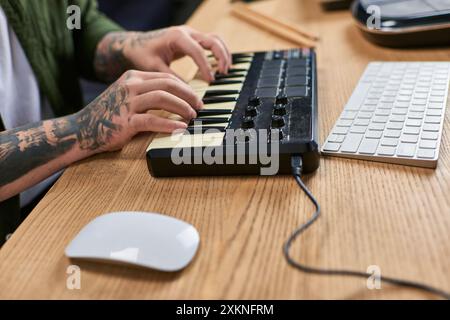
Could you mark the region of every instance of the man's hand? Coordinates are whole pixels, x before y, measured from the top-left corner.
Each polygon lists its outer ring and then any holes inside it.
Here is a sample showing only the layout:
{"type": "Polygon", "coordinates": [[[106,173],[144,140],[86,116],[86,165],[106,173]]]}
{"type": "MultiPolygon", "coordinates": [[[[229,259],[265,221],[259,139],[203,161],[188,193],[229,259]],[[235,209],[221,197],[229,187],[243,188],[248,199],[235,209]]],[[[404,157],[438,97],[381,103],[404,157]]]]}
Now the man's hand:
{"type": "Polygon", "coordinates": [[[81,149],[88,149],[98,152],[117,150],[121,148],[137,133],[147,131],[170,133],[178,129],[185,129],[188,121],[196,116],[196,110],[202,109],[202,101],[187,84],[171,74],[155,72],[127,71],[99,97],[81,111],[76,114],[76,121],[79,127],[79,141],[81,149]],[[148,112],[152,110],[164,110],[180,116],[187,122],[168,119],[148,112]]]}
{"type": "Polygon", "coordinates": [[[190,56],[198,66],[202,76],[207,81],[212,81],[214,77],[210,66],[203,50],[210,50],[218,61],[218,71],[225,74],[231,65],[231,56],[226,46],[223,41],[219,36],[212,34],[205,34],[197,31],[187,26],[178,26],[144,33],[136,32],[120,32],[108,34],[98,45],[95,61],[95,66],[98,76],[105,81],[112,81],[125,71],[129,69],[134,69],[146,71],[156,71],[174,74],[170,67],[171,62],[184,56],[190,56]]]}

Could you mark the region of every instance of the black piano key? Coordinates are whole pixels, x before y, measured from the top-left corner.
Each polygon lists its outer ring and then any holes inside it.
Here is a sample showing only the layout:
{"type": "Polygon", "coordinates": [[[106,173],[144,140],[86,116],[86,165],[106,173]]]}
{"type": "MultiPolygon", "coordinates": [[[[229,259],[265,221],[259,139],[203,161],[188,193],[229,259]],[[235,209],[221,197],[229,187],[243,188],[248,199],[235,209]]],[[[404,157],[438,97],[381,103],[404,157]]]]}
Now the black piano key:
{"type": "Polygon", "coordinates": [[[240,68],[229,68],[228,70],[228,74],[243,72],[246,72],[247,70],[248,69],[240,68]]]}
{"type": "Polygon", "coordinates": [[[239,80],[224,80],[220,79],[222,80],[215,80],[210,83],[210,86],[217,85],[221,85],[238,84],[243,83],[243,81],[239,80]]]}
{"type": "Polygon", "coordinates": [[[207,92],[206,90],[204,97],[225,96],[228,95],[234,95],[239,94],[239,91],[237,90],[208,90],[207,92]]]}
{"type": "MultiPolygon", "coordinates": [[[[254,56],[250,53],[235,53],[231,54],[232,56],[232,58],[243,58],[243,57],[247,58],[251,58],[254,56]]],[[[216,57],[212,54],[209,54],[208,57],[209,58],[213,58],[216,57]]]]}
{"type": "Polygon", "coordinates": [[[229,74],[225,75],[221,74],[216,74],[215,76],[215,80],[229,79],[245,77],[245,75],[239,74],[229,74]]]}
{"type": "Polygon", "coordinates": [[[232,55],[233,59],[235,57],[247,57],[251,58],[254,56],[250,53],[233,53],[232,55]]]}
{"type": "Polygon", "coordinates": [[[233,97],[207,97],[203,98],[203,103],[206,104],[210,104],[228,102],[233,102],[237,101],[237,98],[233,97]]]}
{"type": "Polygon", "coordinates": [[[189,124],[189,126],[198,126],[210,124],[214,124],[227,123],[229,120],[229,118],[223,117],[205,117],[201,118],[196,118],[191,120],[189,124]]]}
{"type": "Polygon", "coordinates": [[[233,111],[229,109],[205,109],[197,111],[197,118],[206,117],[210,116],[221,115],[232,114],[233,111]]]}
{"type": "Polygon", "coordinates": [[[221,131],[219,132],[223,132],[227,129],[225,127],[219,126],[210,126],[206,127],[194,126],[196,127],[191,126],[186,129],[190,134],[194,134],[201,133],[201,134],[205,133],[209,131],[214,132],[221,131]]]}

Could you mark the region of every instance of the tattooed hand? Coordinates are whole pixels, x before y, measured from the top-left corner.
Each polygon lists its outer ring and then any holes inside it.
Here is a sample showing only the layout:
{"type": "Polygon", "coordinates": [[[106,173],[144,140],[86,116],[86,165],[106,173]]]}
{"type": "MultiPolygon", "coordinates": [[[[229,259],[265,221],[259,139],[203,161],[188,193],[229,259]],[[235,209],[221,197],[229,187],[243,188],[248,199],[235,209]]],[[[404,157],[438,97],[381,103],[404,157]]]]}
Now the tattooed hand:
{"type": "Polygon", "coordinates": [[[198,66],[203,78],[207,81],[211,81],[215,78],[205,55],[204,50],[211,50],[218,61],[218,71],[225,74],[231,65],[231,56],[226,46],[219,36],[212,34],[203,34],[187,26],[177,26],[145,33],[133,32],[117,32],[108,34],[99,44],[97,49],[95,61],[95,66],[98,76],[105,81],[110,81],[114,79],[123,72],[129,69],[134,69],[146,71],[156,71],[174,74],[170,67],[171,62],[184,56],[190,56],[198,66]]]}
{"type": "Polygon", "coordinates": [[[197,96],[188,85],[173,75],[165,73],[134,71],[127,71],[101,95],[78,113],[64,117],[30,124],[16,129],[0,132],[0,202],[25,190],[36,183],[74,162],[100,152],[117,150],[121,148],[138,132],[146,131],[171,132],[177,129],[186,129],[188,120],[196,116],[196,110],[202,107],[201,99],[197,96]],[[186,122],[167,119],[148,112],[155,109],[165,110],[181,116],[186,122]]]}
{"type": "Polygon", "coordinates": [[[170,133],[177,129],[185,129],[187,126],[186,122],[173,120],[149,113],[147,111],[158,109],[180,115],[187,122],[196,116],[196,110],[202,108],[202,101],[188,85],[173,75],[165,73],[135,71],[129,70],[100,96],[77,114],[78,123],[80,127],[79,138],[81,148],[95,150],[99,152],[116,150],[122,148],[137,132],[149,131],[170,133]]]}

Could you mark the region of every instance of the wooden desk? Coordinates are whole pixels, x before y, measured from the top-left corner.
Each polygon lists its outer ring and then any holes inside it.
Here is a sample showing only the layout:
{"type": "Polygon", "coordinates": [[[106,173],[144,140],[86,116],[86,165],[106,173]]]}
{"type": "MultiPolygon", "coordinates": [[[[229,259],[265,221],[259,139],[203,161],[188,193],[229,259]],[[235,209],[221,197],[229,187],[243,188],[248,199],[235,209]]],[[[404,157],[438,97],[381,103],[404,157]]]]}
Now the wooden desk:
{"type": "MultiPolygon", "coordinates": [[[[364,279],[306,275],[288,266],[282,255],[282,245],[292,230],[312,213],[313,207],[291,177],[221,177],[154,179],[148,174],[144,154],[151,135],[140,135],[120,153],[105,154],[83,161],[70,167],[0,252],[0,298],[175,299],[260,299],[435,298],[421,292],[384,285],[382,290],[368,290],[364,279]],[[81,290],[67,290],[66,285],[66,269],[71,263],[64,255],[64,248],[85,224],[98,215],[118,210],[137,210],[161,212],[188,221],[197,227],[201,235],[201,246],[193,263],[182,272],[170,274],[111,265],[81,262],[81,290]]],[[[417,280],[450,290],[450,120],[448,111],[438,168],[433,170],[335,158],[322,158],[320,170],[305,179],[322,205],[324,217],[294,246],[298,257],[308,264],[326,267],[342,267],[364,270],[370,265],[379,265],[383,274],[417,280]]],[[[320,136],[323,141],[345,104],[367,63],[373,60],[450,60],[450,49],[396,50],[377,47],[366,41],[354,25],[348,12],[323,13],[314,0],[282,0],[254,3],[258,10],[298,22],[322,37],[317,49],[318,57],[320,136]]],[[[262,50],[292,47],[290,43],[278,39],[228,15],[229,3],[225,0],[211,0],[203,3],[188,24],[199,29],[218,33],[224,37],[233,51],[262,50]]],[[[176,68],[185,75],[192,74],[193,66],[181,64],[176,68]]]]}

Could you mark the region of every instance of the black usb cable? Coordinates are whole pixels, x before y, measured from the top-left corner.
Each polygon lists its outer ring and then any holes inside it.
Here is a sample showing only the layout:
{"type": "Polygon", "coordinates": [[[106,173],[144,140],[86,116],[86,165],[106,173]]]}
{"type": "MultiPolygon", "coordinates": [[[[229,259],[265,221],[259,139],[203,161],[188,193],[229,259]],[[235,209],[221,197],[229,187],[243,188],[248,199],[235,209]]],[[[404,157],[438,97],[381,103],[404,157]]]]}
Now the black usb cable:
{"type": "MultiPolygon", "coordinates": [[[[325,269],[308,266],[294,260],[290,254],[290,249],[293,242],[303,233],[319,218],[321,213],[319,204],[311,192],[306,186],[302,180],[301,177],[303,166],[303,161],[301,155],[294,155],[291,159],[291,165],[292,173],[298,185],[305,193],[314,205],[316,209],[314,213],[308,221],[297,228],[290,236],[284,245],[284,254],[287,261],[290,265],[306,273],[310,273],[324,275],[351,276],[356,277],[367,278],[372,276],[372,274],[358,271],[333,269],[325,269]]],[[[380,280],[391,284],[425,291],[440,296],[450,301],[450,293],[428,285],[412,281],[399,279],[388,277],[380,277],[380,280]]]]}

